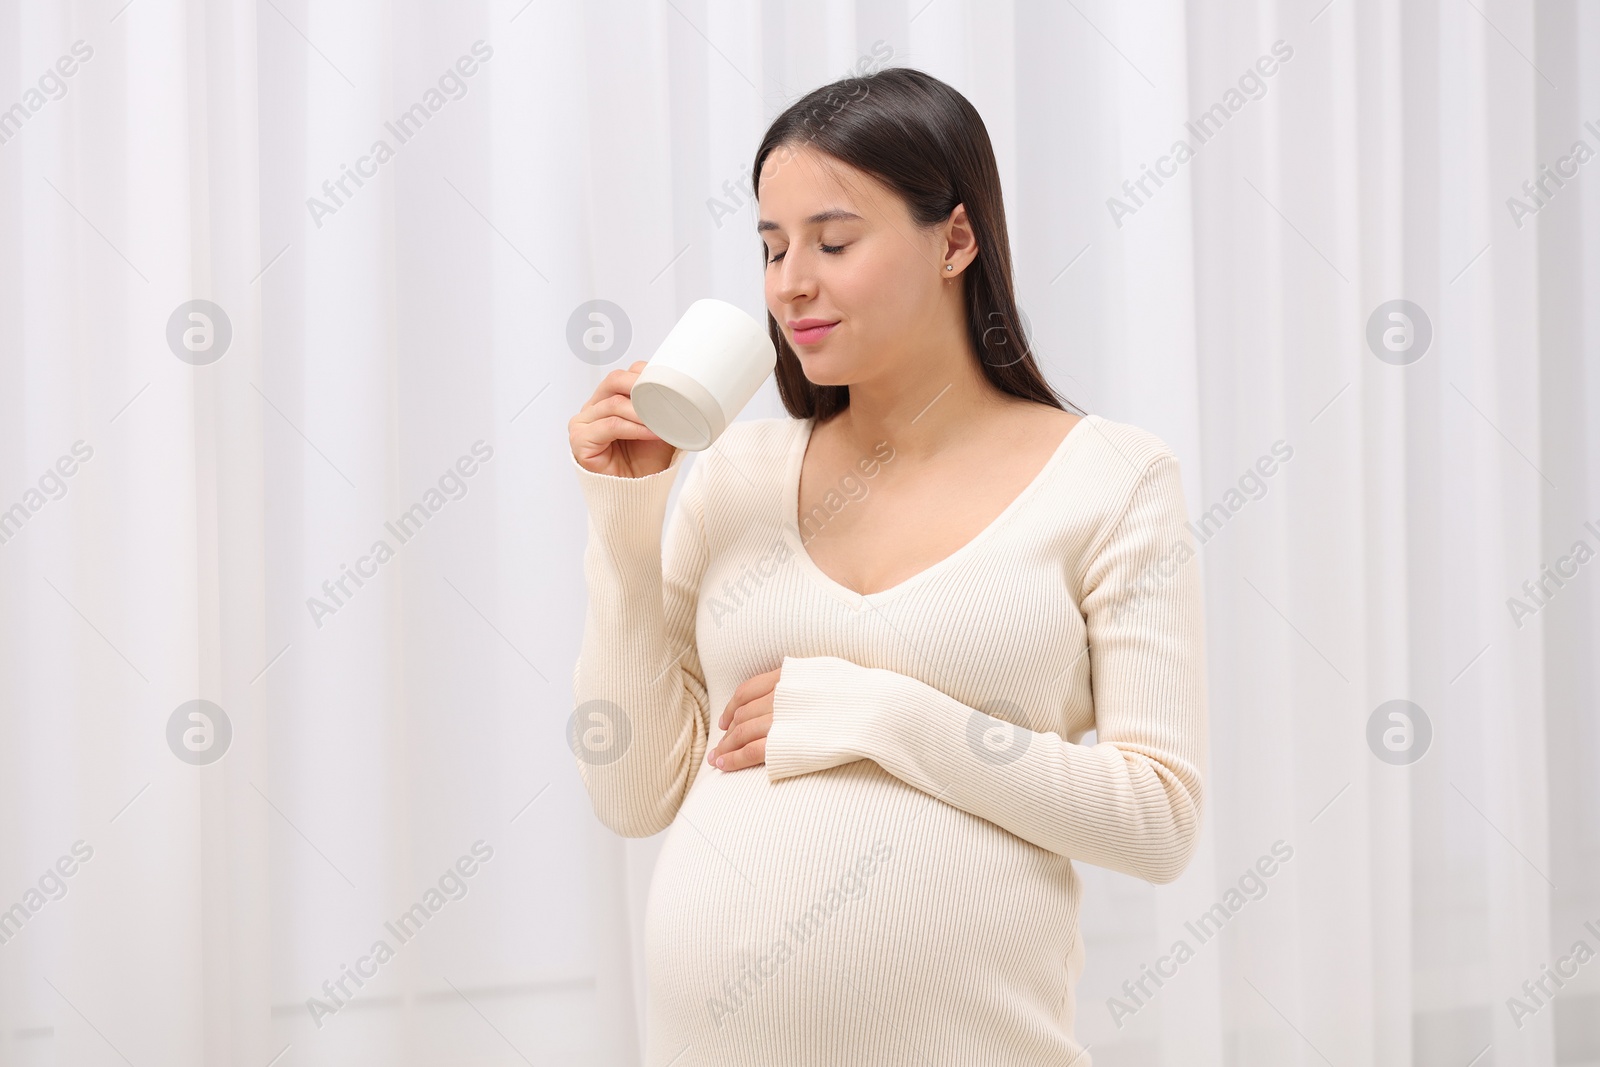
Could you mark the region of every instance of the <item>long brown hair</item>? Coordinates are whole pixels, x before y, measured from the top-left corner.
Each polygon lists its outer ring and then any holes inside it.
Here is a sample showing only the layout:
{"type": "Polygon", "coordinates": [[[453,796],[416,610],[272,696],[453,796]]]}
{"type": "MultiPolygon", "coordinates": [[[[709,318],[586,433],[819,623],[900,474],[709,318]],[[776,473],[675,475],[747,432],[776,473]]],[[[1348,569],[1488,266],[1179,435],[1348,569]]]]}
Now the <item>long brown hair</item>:
{"type": "MultiPolygon", "coordinates": [[[[977,111],[961,93],[933,76],[914,68],[893,67],[857,77],[848,77],[813,90],[783,111],[769,127],[755,157],[751,188],[758,191],[764,162],[775,149],[809,146],[877,178],[902,197],[915,224],[928,228],[946,222],[957,205],[964,204],[977,241],[978,256],[962,276],[969,336],[986,379],[1000,391],[1065,410],[1065,405],[1041,374],[1024,331],[1014,297],[1011,256],[998,169],[987,131],[977,111]]],[[[768,331],[778,353],[775,375],[783,404],[791,417],[827,420],[849,405],[848,386],[810,383],[780,326],[769,312],[768,331]]],[[[765,245],[760,250],[765,271],[765,245]]]]}

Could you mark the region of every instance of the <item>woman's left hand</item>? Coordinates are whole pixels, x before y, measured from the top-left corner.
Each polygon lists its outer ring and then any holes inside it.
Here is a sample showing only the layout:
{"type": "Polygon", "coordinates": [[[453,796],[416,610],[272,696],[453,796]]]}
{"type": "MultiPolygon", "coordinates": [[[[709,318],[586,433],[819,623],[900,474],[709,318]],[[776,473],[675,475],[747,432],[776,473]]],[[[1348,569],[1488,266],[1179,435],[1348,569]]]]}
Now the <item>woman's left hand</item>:
{"type": "Polygon", "coordinates": [[[773,694],[782,672],[780,668],[750,678],[735,690],[719,720],[718,728],[726,731],[717,746],[707,753],[707,763],[729,772],[765,763],[766,738],[773,719],[773,694]]]}

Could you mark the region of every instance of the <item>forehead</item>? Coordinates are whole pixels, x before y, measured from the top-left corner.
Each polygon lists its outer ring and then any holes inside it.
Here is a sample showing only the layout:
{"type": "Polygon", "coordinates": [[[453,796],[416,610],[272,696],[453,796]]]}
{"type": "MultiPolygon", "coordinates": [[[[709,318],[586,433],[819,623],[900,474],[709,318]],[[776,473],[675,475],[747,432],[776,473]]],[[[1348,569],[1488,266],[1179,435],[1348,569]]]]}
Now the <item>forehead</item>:
{"type": "Polygon", "coordinates": [[[820,223],[838,219],[869,218],[891,210],[887,191],[875,178],[844,162],[809,147],[779,146],[763,162],[758,191],[761,219],[757,227],[758,231],[820,223]]]}

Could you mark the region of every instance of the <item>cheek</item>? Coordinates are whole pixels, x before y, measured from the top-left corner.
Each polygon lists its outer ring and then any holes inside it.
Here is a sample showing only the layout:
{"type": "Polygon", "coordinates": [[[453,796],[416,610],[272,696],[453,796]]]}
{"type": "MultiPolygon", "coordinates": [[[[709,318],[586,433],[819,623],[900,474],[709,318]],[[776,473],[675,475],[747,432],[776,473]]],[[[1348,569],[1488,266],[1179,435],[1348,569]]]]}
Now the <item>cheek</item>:
{"type": "Polygon", "coordinates": [[[844,313],[856,316],[869,315],[875,317],[886,309],[882,301],[895,301],[897,297],[892,264],[885,263],[879,258],[861,254],[842,260],[836,260],[826,279],[830,295],[830,303],[844,313]]]}
{"type": "Polygon", "coordinates": [[[928,315],[928,307],[915,280],[920,264],[899,257],[870,259],[863,257],[840,272],[835,281],[835,291],[841,303],[879,324],[888,325],[928,315]]]}

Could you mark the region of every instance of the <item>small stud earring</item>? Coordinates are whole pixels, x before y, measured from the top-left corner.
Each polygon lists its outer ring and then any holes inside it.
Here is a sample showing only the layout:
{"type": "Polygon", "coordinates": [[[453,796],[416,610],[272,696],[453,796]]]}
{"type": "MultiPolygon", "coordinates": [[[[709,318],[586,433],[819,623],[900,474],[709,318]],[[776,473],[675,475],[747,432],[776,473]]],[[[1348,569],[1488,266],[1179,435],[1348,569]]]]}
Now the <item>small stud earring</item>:
{"type": "Polygon", "coordinates": [[[945,268],[947,271],[951,271],[955,268],[950,264],[946,264],[945,268]]]}

